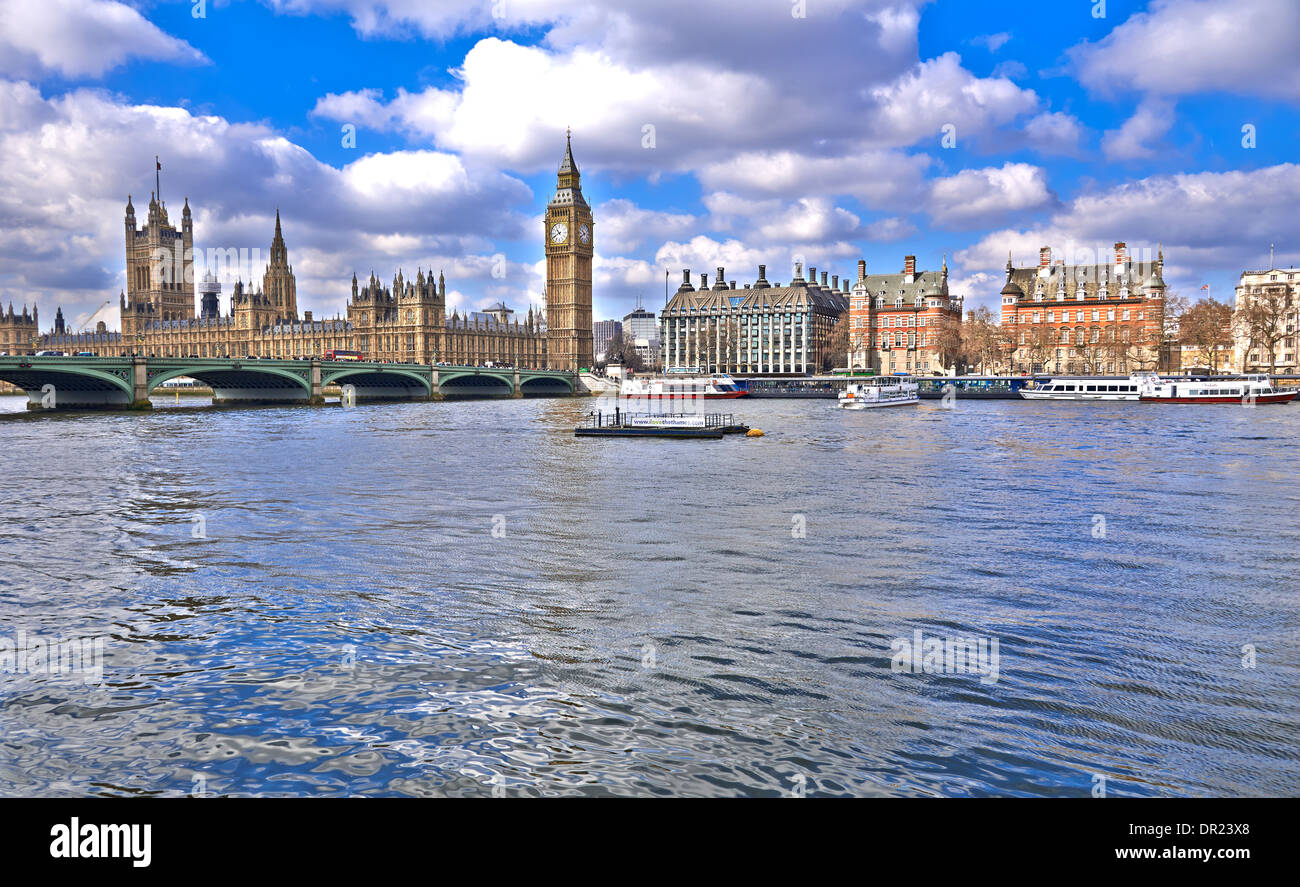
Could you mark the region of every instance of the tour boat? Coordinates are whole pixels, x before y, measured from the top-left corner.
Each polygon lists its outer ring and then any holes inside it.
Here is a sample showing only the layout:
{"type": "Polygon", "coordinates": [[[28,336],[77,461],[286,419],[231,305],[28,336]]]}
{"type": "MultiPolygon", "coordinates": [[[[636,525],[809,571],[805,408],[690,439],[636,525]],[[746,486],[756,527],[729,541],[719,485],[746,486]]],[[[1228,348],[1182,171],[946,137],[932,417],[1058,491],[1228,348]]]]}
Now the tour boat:
{"type": "Polygon", "coordinates": [[[1035,388],[1022,388],[1019,393],[1021,398],[1029,400],[1112,401],[1138,401],[1143,386],[1160,382],[1157,374],[1149,372],[1131,374],[1127,379],[1115,377],[1055,377],[1035,388]]]}
{"type": "Polygon", "coordinates": [[[1143,387],[1140,397],[1141,402],[1181,403],[1238,404],[1242,405],[1284,403],[1294,400],[1300,392],[1296,390],[1284,391],[1278,388],[1268,375],[1246,375],[1235,378],[1213,380],[1207,379],[1167,379],[1143,387]]]}
{"type": "Polygon", "coordinates": [[[747,396],[747,392],[738,385],[730,375],[723,373],[716,373],[708,376],[673,376],[636,377],[623,380],[620,390],[621,397],[648,399],[731,399],[747,396]]]}
{"type": "Polygon", "coordinates": [[[919,403],[919,386],[917,382],[897,377],[885,376],[848,384],[845,390],[838,394],[838,404],[840,408],[854,410],[914,404],[919,403]]]}

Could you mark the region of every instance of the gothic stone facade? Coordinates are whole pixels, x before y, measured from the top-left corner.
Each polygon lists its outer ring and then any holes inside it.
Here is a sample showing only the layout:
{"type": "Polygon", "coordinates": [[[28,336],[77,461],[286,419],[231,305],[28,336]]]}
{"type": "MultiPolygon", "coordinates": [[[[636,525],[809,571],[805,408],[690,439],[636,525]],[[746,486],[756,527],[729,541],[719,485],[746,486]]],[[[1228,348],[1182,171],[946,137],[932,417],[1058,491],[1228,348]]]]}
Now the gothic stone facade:
{"type": "Polygon", "coordinates": [[[23,305],[21,313],[16,314],[11,302],[6,313],[0,311],[0,354],[15,355],[33,354],[33,342],[38,338],[38,319],[36,305],[32,307],[30,315],[26,305],[23,305]]]}
{"type": "Polygon", "coordinates": [[[594,224],[591,210],[581,191],[579,171],[573,159],[570,143],[566,140],[566,152],[558,172],[556,193],[549,203],[544,223],[546,241],[547,287],[546,296],[550,368],[573,371],[591,367],[594,360],[592,298],[592,263],[594,251],[594,224]]]}
{"type": "Polygon", "coordinates": [[[289,262],[278,210],[269,261],[257,289],[238,281],[232,291],[229,314],[221,315],[214,285],[205,294],[201,314],[196,317],[193,273],[182,273],[194,253],[191,210],[186,199],[180,231],[170,225],[165,205],[153,194],[145,227],[138,228],[129,196],[125,216],[127,289],[119,295],[122,332],[82,332],[58,330],[38,337],[35,313],[0,317],[0,351],[29,354],[41,349],[110,356],[314,358],[333,350],[361,351],[370,360],[422,363],[484,364],[488,362],[534,368],[575,369],[592,364],[592,283],[593,219],[582,192],[570,145],[566,143],[555,195],[548,205],[546,238],[548,307],[553,323],[530,310],[524,319],[513,319],[505,305],[487,312],[447,315],[445,278],[418,269],[413,281],[399,271],[388,286],[372,275],[363,287],[354,275],[345,317],[316,320],[309,311],[299,317],[295,275],[289,262]]]}

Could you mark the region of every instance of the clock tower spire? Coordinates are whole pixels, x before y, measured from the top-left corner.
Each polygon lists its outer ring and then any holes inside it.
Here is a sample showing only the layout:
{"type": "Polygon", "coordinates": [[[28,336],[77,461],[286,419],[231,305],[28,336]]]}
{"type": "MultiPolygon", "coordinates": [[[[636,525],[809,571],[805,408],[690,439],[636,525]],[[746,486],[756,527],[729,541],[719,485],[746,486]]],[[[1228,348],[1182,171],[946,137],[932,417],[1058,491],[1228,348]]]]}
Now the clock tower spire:
{"type": "Polygon", "coordinates": [[[566,151],[557,175],[557,190],[548,205],[545,221],[545,248],[547,263],[547,368],[573,371],[591,367],[593,360],[592,291],[592,264],[594,237],[592,213],[581,191],[579,170],[572,156],[571,132],[566,135],[566,151]]]}

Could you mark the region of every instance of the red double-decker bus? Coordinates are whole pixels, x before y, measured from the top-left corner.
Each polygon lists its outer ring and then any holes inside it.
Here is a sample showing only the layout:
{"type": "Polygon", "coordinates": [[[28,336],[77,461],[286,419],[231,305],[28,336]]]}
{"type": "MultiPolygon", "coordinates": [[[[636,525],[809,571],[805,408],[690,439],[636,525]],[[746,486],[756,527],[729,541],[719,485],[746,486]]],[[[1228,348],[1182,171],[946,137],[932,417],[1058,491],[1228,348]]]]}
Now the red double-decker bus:
{"type": "Polygon", "coordinates": [[[325,353],[324,359],[328,361],[360,361],[364,360],[364,354],[358,351],[336,350],[330,350],[325,353]]]}

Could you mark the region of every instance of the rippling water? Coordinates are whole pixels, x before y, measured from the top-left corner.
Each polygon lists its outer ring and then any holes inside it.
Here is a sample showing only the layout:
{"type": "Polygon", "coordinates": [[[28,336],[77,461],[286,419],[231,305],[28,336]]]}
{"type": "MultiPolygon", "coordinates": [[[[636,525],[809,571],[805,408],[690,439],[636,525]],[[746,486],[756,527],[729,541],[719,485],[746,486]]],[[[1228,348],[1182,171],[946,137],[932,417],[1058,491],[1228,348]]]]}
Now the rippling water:
{"type": "MultiPolygon", "coordinates": [[[[0,794],[776,795],[1089,795],[1099,774],[1113,795],[1292,795],[1300,783],[1300,663],[1298,405],[1259,408],[984,402],[844,414],[826,401],[756,400],[728,406],[768,436],[708,441],[575,440],[569,431],[591,401],[539,400],[321,408],[179,409],[160,400],[154,413],[0,418],[0,637],[104,637],[102,684],[65,674],[0,674],[0,794]],[[999,675],[894,673],[890,641],[924,635],[997,639],[999,675]]],[[[0,411],[22,410],[21,399],[0,397],[0,411]]]]}

